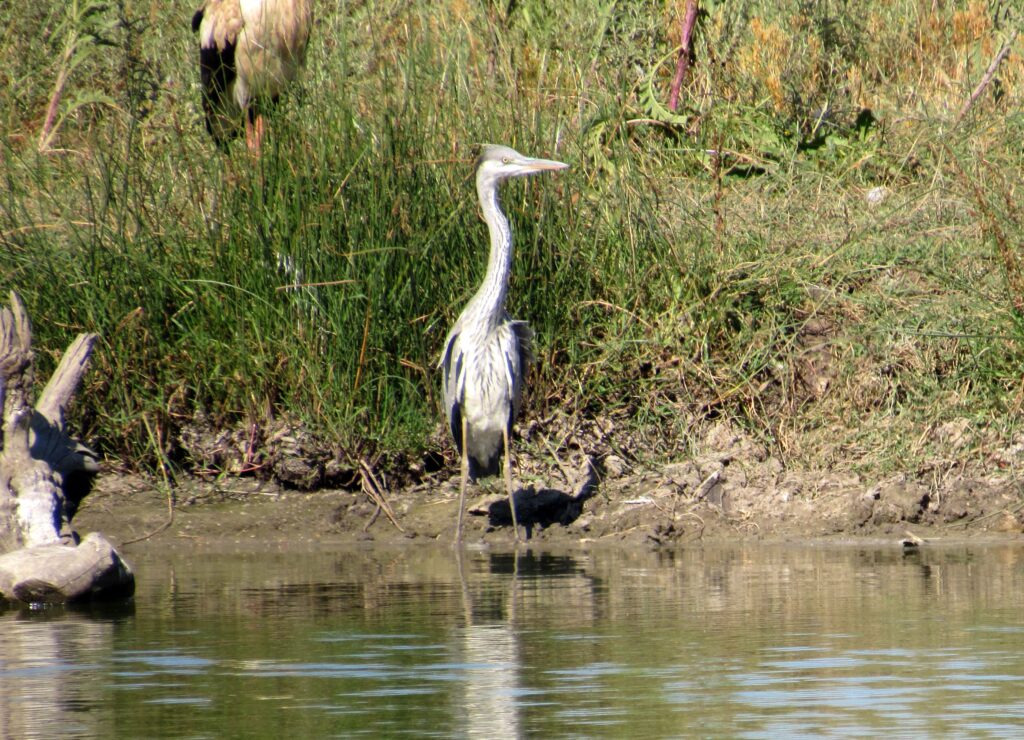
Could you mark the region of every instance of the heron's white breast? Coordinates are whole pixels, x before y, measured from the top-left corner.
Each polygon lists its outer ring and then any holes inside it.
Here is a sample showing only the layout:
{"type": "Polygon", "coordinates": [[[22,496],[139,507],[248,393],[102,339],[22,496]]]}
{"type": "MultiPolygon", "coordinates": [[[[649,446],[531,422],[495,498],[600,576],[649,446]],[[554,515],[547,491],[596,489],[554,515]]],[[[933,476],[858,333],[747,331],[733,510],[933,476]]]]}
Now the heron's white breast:
{"type": "Polygon", "coordinates": [[[505,323],[489,331],[476,336],[467,333],[463,335],[462,349],[464,357],[463,407],[469,421],[476,421],[481,428],[494,428],[500,433],[506,423],[515,395],[516,388],[521,370],[518,366],[518,349],[515,335],[505,323]]]}
{"type": "Polygon", "coordinates": [[[507,423],[514,396],[513,388],[510,382],[503,354],[494,347],[489,350],[477,353],[465,357],[465,370],[463,390],[463,412],[470,427],[480,431],[491,431],[500,434],[507,423]]]}

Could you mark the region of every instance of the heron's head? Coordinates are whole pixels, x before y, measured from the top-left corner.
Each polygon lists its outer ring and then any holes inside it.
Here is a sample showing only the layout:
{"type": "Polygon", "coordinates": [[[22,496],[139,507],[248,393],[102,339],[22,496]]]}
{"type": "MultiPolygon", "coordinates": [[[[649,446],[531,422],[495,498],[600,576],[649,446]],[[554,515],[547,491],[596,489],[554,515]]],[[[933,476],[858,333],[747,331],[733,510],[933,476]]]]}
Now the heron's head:
{"type": "Polygon", "coordinates": [[[527,157],[508,147],[496,145],[484,144],[481,149],[476,168],[478,183],[496,183],[511,177],[524,176],[551,170],[560,170],[568,168],[568,164],[553,160],[527,157]]]}

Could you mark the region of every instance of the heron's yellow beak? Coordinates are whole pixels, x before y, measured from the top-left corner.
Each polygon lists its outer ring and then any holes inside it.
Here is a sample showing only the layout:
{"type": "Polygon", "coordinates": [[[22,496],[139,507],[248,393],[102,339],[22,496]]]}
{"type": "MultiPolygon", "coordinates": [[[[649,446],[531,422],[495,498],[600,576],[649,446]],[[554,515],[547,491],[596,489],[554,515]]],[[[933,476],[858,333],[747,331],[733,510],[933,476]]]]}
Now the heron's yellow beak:
{"type": "Polygon", "coordinates": [[[569,165],[560,161],[536,158],[526,158],[523,164],[524,168],[532,172],[549,171],[567,169],[569,165]]]}

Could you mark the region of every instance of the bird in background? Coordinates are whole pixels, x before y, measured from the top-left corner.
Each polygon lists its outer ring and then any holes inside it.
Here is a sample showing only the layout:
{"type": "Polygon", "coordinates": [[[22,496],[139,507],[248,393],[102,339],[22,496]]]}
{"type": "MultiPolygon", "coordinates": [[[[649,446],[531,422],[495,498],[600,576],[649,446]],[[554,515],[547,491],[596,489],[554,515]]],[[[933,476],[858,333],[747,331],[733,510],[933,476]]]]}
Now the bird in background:
{"type": "Polygon", "coordinates": [[[200,68],[203,91],[203,106],[207,129],[219,146],[224,147],[244,129],[246,142],[250,151],[259,152],[264,134],[263,112],[272,105],[295,78],[303,65],[312,22],[312,0],[205,0],[192,17],[192,29],[200,35],[200,68]]]}
{"type": "Polygon", "coordinates": [[[498,462],[504,452],[504,482],[510,505],[516,541],[519,535],[511,478],[510,434],[520,406],[525,373],[532,358],[532,332],[526,322],[513,320],[505,310],[513,257],[511,228],[499,204],[499,185],[506,179],[568,168],[567,164],[558,161],[527,157],[506,146],[484,145],[476,165],[476,187],[483,218],[489,230],[490,248],[486,273],[482,284],[460,315],[447,337],[439,366],[443,375],[443,396],[448,425],[461,456],[461,477],[458,520],[454,542],[461,543],[465,493],[468,481],[497,473],[498,462]]]}

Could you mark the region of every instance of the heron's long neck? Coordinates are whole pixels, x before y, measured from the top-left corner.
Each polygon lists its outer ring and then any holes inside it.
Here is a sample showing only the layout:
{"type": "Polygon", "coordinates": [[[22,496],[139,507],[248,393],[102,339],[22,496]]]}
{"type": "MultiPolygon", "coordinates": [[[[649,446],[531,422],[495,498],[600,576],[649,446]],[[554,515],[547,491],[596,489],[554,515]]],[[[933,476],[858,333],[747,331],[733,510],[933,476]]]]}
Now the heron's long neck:
{"type": "Polygon", "coordinates": [[[490,319],[489,323],[492,328],[503,316],[512,263],[512,241],[509,223],[500,208],[496,183],[482,184],[478,183],[477,188],[484,219],[488,227],[490,239],[490,248],[487,269],[483,283],[472,300],[475,310],[490,319]]]}

